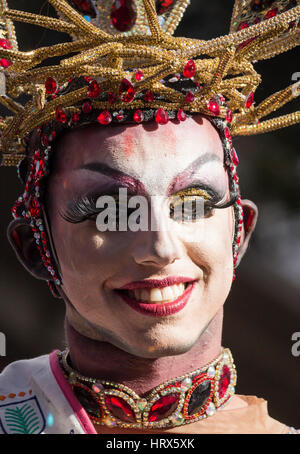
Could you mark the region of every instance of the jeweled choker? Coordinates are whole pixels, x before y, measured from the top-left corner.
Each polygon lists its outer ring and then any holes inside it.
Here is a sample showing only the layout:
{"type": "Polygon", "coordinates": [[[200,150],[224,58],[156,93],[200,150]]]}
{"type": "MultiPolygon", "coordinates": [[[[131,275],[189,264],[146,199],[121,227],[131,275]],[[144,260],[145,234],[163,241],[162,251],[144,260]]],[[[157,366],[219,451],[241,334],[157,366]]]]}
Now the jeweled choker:
{"type": "Polygon", "coordinates": [[[72,388],[74,393],[87,412],[93,423],[108,426],[117,426],[125,428],[140,428],[144,429],[167,428],[188,424],[208,417],[227,404],[234,395],[237,375],[231,352],[228,348],[222,348],[220,355],[215,359],[203,367],[165,382],[152,389],[145,397],[141,397],[128,387],[123,384],[99,379],[82,376],[69,365],[69,349],[58,353],[59,361],[65,376],[72,388]]]}

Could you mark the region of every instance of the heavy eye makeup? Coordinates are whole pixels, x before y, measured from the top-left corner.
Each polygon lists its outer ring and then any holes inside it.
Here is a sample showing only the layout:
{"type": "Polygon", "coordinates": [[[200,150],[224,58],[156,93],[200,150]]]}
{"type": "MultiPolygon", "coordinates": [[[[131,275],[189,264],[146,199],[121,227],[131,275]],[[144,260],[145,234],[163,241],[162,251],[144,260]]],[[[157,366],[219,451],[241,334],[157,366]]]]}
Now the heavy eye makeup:
{"type": "MultiPolygon", "coordinates": [[[[182,207],[185,200],[191,202],[202,199],[204,210],[202,210],[202,216],[199,217],[194,203],[190,204],[190,209],[185,217],[185,221],[196,221],[204,217],[208,217],[212,215],[214,209],[226,208],[233,205],[236,202],[238,195],[233,193],[230,194],[230,199],[224,201],[226,193],[221,194],[213,188],[207,185],[192,185],[169,196],[170,217],[176,221],[177,219],[173,216],[176,209],[181,203],[182,207]]],[[[95,191],[97,192],[91,192],[73,199],[72,201],[67,204],[67,208],[63,211],[59,211],[60,216],[67,222],[76,224],[89,220],[95,221],[97,216],[104,208],[97,208],[96,203],[99,197],[104,196],[109,196],[113,197],[116,203],[116,211],[118,216],[119,196],[117,191],[106,192],[95,191]]],[[[127,208],[127,212],[128,216],[138,208],[127,208]]],[[[127,189],[127,197],[137,195],[137,194],[127,189]]]]}

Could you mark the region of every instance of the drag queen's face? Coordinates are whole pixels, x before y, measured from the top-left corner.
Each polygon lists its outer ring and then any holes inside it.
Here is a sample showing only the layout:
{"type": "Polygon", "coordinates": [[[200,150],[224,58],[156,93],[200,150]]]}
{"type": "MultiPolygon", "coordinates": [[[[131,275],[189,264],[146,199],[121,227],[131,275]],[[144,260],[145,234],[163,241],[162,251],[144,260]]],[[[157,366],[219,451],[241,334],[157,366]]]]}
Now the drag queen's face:
{"type": "MultiPolygon", "coordinates": [[[[72,325],[83,334],[112,344],[138,356],[151,357],[179,354],[189,350],[222,307],[230,290],[233,273],[232,240],[234,224],[232,208],[209,210],[193,222],[173,219],[169,210],[162,209],[161,201],[166,200],[170,202],[175,195],[189,195],[190,188],[195,188],[193,199],[205,201],[211,197],[220,202],[230,199],[228,176],[224,168],[222,143],[216,130],[209,121],[200,117],[177,124],[170,122],[166,126],[142,125],[104,127],[90,126],[67,133],[57,144],[54,166],[48,185],[47,205],[53,237],[62,273],[63,290],[67,298],[67,318],[72,325]],[[151,228],[150,219],[146,231],[110,231],[102,232],[97,228],[95,215],[75,224],[64,218],[74,202],[90,193],[98,197],[109,194],[119,194],[119,188],[127,188],[129,198],[133,195],[145,196],[157,228],[151,228]],[[149,288],[141,293],[115,290],[133,282],[154,279],[159,280],[170,277],[179,277],[192,282],[178,285],[167,284],[166,293],[149,288]],[[178,300],[176,304],[156,301],[160,297],[164,300],[178,300]],[[178,299],[183,291],[185,297],[178,299]]],[[[77,221],[76,210],[73,219],[77,221]]],[[[130,209],[127,216],[135,210],[130,209]]]]}

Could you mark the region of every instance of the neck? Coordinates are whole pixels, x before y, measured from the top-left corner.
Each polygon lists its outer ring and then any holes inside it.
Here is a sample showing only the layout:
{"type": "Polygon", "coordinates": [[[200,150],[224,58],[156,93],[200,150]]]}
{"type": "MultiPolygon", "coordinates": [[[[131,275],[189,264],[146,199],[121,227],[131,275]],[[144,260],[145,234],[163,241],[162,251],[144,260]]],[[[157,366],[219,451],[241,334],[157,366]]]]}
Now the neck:
{"type": "Polygon", "coordinates": [[[208,326],[191,349],[185,353],[179,355],[156,358],[146,358],[138,357],[120,349],[109,343],[97,341],[81,334],[70,325],[67,319],[65,324],[67,341],[73,368],[83,375],[95,378],[104,379],[124,384],[142,396],[161,383],[204,366],[218,356],[221,350],[222,319],[223,315],[222,310],[215,317],[208,326]],[[126,364],[126,368],[121,366],[126,364]]]}

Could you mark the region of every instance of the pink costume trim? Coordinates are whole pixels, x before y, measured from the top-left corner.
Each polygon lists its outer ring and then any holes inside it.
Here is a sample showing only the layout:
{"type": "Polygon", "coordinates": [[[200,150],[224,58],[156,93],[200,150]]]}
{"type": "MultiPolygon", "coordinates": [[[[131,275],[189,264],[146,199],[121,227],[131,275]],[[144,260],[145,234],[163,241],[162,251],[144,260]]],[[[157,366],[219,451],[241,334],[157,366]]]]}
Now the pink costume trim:
{"type": "Polygon", "coordinates": [[[58,362],[57,354],[59,350],[56,350],[49,354],[50,366],[53,374],[59,386],[73,410],[76,417],[86,434],[97,434],[97,433],[86,412],[74,394],[69,384],[65,378],[62,372],[58,362]]]}

